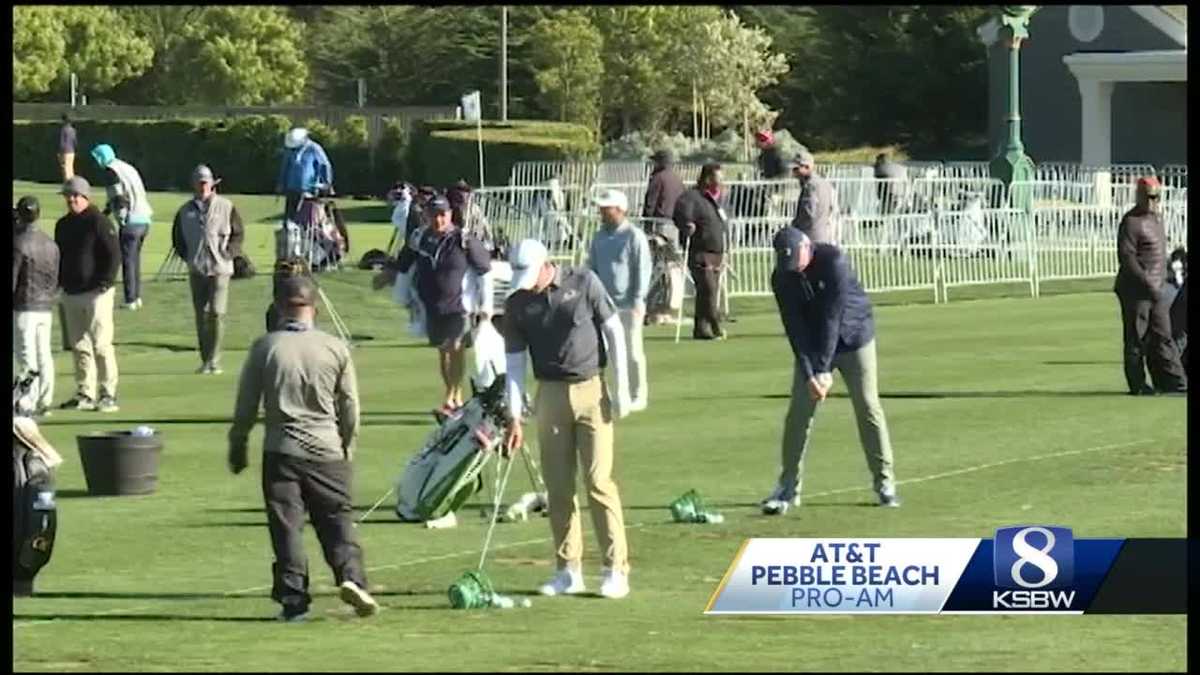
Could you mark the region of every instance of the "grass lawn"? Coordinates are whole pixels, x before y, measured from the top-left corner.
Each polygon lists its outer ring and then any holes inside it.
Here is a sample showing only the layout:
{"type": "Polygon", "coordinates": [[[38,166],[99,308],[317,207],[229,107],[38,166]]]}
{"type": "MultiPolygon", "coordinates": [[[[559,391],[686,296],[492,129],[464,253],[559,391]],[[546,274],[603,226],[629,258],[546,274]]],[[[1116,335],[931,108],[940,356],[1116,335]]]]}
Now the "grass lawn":
{"type": "MultiPolygon", "coordinates": [[[[54,557],[37,579],[38,598],[14,599],[13,668],[42,671],[149,670],[557,670],[864,670],[1185,670],[1187,620],[1182,616],[954,616],[704,617],[701,610],[745,537],[990,537],[997,526],[1028,523],[1071,526],[1077,537],[1183,537],[1186,531],[1186,400],[1123,396],[1117,307],[1110,291],[965,300],[942,305],[908,304],[891,295],[877,309],[881,385],[894,443],[903,509],[871,508],[870,484],[840,377],[816,424],[807,471],[805,506],[778,519],[760,516],[755,504],[773,486],[792,360],[769,298],[735,302],[729,342],[673,344],[668,326],[647,329],[652,406],[618,423],[616,469],[629,529],[633,594],[625,600],[533,598],[533,608],[463,612],[449,609],[446,586],[476,564],[486,524],[475,507],[462,509],[458,529],[430,530],[397,522],[388,503],[359,528],[371,584],[385,610],[373,620],[356,620],[337,599],[310,527],[307,538],[316,601],[309,624],[278,625],[269,596],[271,556],[259,486],[260,455],[252,451],[250,470],[234,478],[225,469],[226,438],[238,371],[249,343],[261,332],[270,279],[264,274],[232,285],[224,376],[200,377],[186,282],[147,282],[142,312],[116,314],[121,412],[111,415],[57,412],[41,429],[67,460],[58,473],[60,525],[54,557]],[[160,429],[164,439],[159,491],[145,497],[87,497],[74,437],[83,432],[132,428],[140,423],[160,429]],[[693,487],[727,516],[720,526],[671,524],[667,503],[693,487]]],[[[356,336],[364,426],[356,462],[355,503],[362,513],[388,489],[431,427],[430,409],[439,399],[434,353],[403,332],[404,321],[384,292],[370,292],[367,271],[323,274],[320,281],[356,336]]],[[[548,523],[539,519],[497,526],[488,572],[502,592],[528,593],[553,571],[548,523]]],[[[249,223],[247,249],[262,271],[269,270],[271,233],[279,208],[270,197],[234,197],[249,223]]],[[[385,244],[391,228],[377,205],[349,202],[355,255],[385,244]]],[[[146,246],[148,276],[166,253],[169,219],[185,196],[155,194],[156,221],[146,246]]],[[[585,577],[591,591],[599,587],[600,563],[589,518],[585,516],[585,577]]],[[[14,197],[36,190],[47,216],[62,212],[52,187],[17,183],[14,197]]],[[[59,353],[56,400],[71,394],[70,355],[59,353]]],[[[518,467],[509,494],[527,490],[527,479],[518,467]]],[[[260,448],[261,426],[250,446],[260,448]]]]}

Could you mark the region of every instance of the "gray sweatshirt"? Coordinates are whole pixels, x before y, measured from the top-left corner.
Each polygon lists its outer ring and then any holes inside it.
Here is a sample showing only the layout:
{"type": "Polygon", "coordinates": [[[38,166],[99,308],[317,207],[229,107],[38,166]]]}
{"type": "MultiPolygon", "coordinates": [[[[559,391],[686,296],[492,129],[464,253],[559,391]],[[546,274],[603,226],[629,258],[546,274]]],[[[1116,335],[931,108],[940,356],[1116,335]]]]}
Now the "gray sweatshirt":
{"type": "Polygon", "coordinates": [[[637,304],[644,306],[650,285],[652,262],[648,241],[643,231],[626,221],[616,228],[602,226],[597,232],[589,249],[588,266],[598,276],[617,307],[621,309],[631,309],[637,304]]]}

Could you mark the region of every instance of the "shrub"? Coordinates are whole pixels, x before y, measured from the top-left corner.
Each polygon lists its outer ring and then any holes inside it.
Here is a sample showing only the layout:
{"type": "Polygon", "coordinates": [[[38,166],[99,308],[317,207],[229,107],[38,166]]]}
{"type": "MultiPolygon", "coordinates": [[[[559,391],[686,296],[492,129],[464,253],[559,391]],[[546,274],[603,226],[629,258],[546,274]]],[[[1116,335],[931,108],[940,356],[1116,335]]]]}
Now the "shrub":
{"type": "MultiPolygon", "coordinates": [[[[507,185],[513,164],[523,161],[597,160],[600,153],[592,131],[583,126],[569,123],[534,121],[511,121],[507,123],[484,122],[482,128],[484,155],[484,180],[487,185],[507,185]]],[[[473,185],[479,184],[479,164],[477,131],[474,123],[438,120],[417,123],[408,154],[409,166],[417,182],[445,187],[462,178],[473,185]]]]}

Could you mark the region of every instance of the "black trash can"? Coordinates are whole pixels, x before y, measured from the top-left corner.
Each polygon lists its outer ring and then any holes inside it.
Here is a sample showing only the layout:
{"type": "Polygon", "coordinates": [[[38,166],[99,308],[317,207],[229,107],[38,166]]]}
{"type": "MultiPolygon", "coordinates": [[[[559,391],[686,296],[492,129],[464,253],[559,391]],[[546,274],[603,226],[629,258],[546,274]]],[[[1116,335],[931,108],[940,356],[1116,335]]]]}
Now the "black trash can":
{"type": "Polygon", "coordinates": [[[129,431],[83,434],[76,438],[89,495],[142,495],[154,493],[157,489],[159,460],[162,448],[160,435],[138,436],[129,431]]]}

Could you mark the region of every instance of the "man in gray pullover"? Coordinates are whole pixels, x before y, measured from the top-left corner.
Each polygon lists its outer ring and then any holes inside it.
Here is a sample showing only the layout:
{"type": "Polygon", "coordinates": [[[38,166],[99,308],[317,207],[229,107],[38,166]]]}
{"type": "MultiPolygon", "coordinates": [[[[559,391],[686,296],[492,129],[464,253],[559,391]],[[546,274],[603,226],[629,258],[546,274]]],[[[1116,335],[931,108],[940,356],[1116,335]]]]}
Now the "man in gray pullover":
{"type": "Polygon", "coordinates": [[[594,201],[600,212],[602,226],[597,232],[589,248],[588,266],[597,275],[616,306],[624,329],[631,395],[631,411],[643,411],[648,405],[648,382],[642,332],[646,311],[646,297],[649,291],[652,268],[651,253],[646,235],[626,219],[628,200],[624,193],[616,190],[606,190],[594,201]]]}

